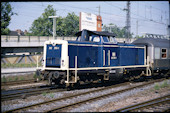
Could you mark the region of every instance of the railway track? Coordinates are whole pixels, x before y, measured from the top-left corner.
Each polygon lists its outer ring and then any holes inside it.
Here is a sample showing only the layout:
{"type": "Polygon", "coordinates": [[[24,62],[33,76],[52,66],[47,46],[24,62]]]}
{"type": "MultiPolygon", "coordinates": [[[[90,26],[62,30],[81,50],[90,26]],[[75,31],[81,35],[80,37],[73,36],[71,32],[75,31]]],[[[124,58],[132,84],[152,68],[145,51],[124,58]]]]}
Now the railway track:
{"type": "Polygon", "coordinates": [[[105,87],[98,89],[93,90],[91,91],[80,93],[59,98],[48,101],[40,102],[42,103],[33,104],[31,105],[18,108],[6,111],[4,112],[14,112],[18,111],[16,112],[27,111],[25,110],[32,108],[33,110],[33,107],[39,107],[43,105],[47,105],[51,104],[55,102],[66,101],[68,99],[78,98],[78,96],[86,95],[91,93],[95,93],[101,91],[110,90],[108,89],[115,88],[121,86],[127,86],[128,84],[128,88],[123,89],[118,91],[116,91],[109,93],[94,97],[89,97],[89,98],[84,100],[78,101],[68,104],[64,105],[60,104],[62,106],[55,107],[49,110],[45,111],[42,112],[52,112],[63,111],[63,110],[68,108],[71,107],[89,102],[99,99],[104,98],[109,96],[114,95],[121,93],[137,88],[142,87],[147,85],[152,84],[156,82],[159,82],[165,79],[159,79],[161,80],[156,80],[147,82],[141,85],[131,86],[129,82],[125,83],[123,83],[111,86],[105,87]]]}
{"type": "Polygon", "coordinates": [[[13,86],[11,85],[17,85],[29,83],[33,83],[38,82],[34,79],[29,79],[31,80],[21,80],[17,81],[5,82],[1,82],[1,86],[5,86],[9,85],[13,86]]]}
{"type": "MultiPolygon", "coordinates": [[[[142,111],[142,109],[146,109],[154,107],[155,110],[156,106],[162,104],[163,105],[165,103],[169,103],[169,105],[168,109],[164,109],[160,111],[163,112],[165,112],[170,111],[170,94],[169,94],[156,98],[146,101],[136,104],[124,107],[113,111],[114,112],[138,112],[139,110],[142,111]]],[[[145,112],[147,112],[146,110],[145,112]]]]}
{"type": "Polygon", "coordinates": [[[45,88],[41,88],[39,85],[39,87],[35,86],[37,87],[25,88],[21,88],[14,91],[16,92],[12,91],[15,93],[11,93],[3,94],[1,92],[1,101],[11,100],[14,99],[21,98],[25,98],[29,96],[40,94],[44,92],[49,93],[49,92],[53,92],[66,91],[63,89],[58,89],[52,90],[52,88],[50,87],[45,88]]]}

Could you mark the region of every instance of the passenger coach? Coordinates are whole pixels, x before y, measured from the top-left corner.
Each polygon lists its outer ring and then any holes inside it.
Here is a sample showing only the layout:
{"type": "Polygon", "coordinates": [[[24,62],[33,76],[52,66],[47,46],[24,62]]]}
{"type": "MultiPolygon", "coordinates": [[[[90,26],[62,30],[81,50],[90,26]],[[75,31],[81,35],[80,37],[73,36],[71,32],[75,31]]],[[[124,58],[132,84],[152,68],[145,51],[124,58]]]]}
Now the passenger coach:
{"type": "Polygon", "coordinates": [[[161,74],[166,74],[169,70],[170,72],[170,41],[169,39],[153,38],[141,38],[136,40],[132,43],[139,46],[146,46],[146,56],[149,56],[149,67],[151,68],[152,74],[156,74],[154,73],[161,74]]]}

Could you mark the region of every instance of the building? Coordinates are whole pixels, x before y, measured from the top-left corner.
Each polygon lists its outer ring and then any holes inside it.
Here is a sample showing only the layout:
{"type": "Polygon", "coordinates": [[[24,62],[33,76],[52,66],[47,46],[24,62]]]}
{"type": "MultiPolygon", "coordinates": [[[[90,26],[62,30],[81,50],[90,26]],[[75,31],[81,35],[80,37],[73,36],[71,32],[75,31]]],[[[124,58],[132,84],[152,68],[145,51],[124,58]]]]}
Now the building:
{"type": "Polygon", "coordinates": [[[15,30],[17,31],[10,31],[9,35],[12,36],[26,36],[24,35],[28,32],[27,31],[26,29],[24,32],[20,29],[15,30]]]}

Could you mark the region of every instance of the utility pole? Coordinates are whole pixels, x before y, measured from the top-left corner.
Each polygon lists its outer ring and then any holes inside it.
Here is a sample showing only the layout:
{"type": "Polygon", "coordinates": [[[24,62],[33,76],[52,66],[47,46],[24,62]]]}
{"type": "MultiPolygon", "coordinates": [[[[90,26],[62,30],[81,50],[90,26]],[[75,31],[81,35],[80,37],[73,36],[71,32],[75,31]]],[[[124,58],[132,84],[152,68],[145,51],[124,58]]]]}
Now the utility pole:
{"type": "Polygon", "coordinates": [[[96,8],[99,8],[99,17],[100,15],[100,4],[99,7],[96,8]]]}
{"type": "Polygon", "coordinates": [[[59,16],[49,16],[49,18],[53,18],[53,39],[55,39],[56,35],[56,18],[59,16]]]}
{"type": "Polygon", "coordinates": [[[169,3],[169,23],[168,28],[169,30],[168,35],[169,40],[170,38],[170,1],[169,3]]]}
{"type": "Polygon", "coordinates": [[[136,22],[136,38],[138,35],[138,19],[136,22]]]}
{"type": "Polygon", "coordinates": [[[127,42],[130,43],[130,30],[131,26],[130,19],[130,1],[127,1],[127,8],[123,10],[127,11],[126,18],[126,32],[127,42]]]}

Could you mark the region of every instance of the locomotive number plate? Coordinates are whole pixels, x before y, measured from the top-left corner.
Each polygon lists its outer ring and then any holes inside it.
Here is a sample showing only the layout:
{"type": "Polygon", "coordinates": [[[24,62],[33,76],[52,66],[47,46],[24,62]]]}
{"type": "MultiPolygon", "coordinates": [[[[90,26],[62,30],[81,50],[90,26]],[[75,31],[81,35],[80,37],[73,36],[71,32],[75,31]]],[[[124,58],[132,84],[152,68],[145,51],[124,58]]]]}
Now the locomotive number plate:
{"type": "Polygon", "coordinates": [[[109,73],[116,73],[116,70],[110,70],[109,73]]]}

